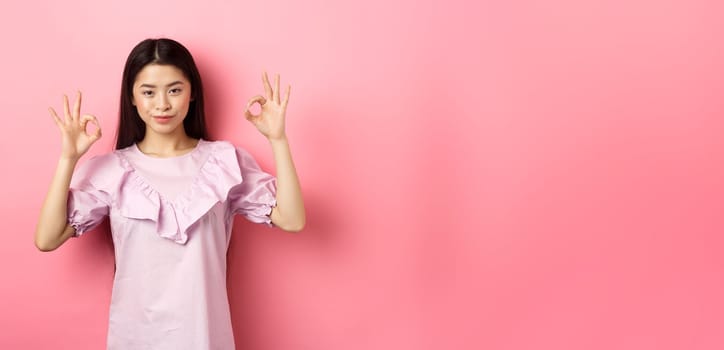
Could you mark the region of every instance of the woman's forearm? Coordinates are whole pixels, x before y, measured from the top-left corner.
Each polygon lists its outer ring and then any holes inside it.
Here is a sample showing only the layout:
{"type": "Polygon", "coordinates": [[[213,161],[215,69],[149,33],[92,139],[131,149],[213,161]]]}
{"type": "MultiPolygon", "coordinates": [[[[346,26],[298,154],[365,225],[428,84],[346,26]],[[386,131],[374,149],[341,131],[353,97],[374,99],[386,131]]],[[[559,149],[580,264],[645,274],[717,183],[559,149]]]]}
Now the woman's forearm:
{"type": "Polygon", "coordinates": [[[276,188],[276,207],[272,212],[271,218],[273,223],[277,226],[287,231],[297,232],[303,229],[306,221],[304,205],[299,181],[292,157],[288,141],[285,137],[280,139],[269,139],[275,159],[277,181],[276,188]]]}
{"type": "Polygon", "coordinates": [[[72,235],[73,231],[68,229],[67,216],[67,204],[69,188],[72,175],[77,162],[75,158],[65,158],[61,157],[58,162],[55,174],[51,182],[49,189],[42,207],[36,228],[35,237],[35,244],[37,248],[43,251],[47,251],[54,250],[72,235]]]}

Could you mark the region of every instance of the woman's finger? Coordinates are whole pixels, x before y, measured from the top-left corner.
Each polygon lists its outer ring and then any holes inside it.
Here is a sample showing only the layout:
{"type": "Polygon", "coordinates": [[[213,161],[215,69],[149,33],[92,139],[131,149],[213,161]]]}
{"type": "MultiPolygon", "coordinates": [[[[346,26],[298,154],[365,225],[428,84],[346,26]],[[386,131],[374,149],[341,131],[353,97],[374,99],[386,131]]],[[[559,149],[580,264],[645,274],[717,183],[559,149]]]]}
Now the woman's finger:
{"type": "Polygon", "coordinates": [[[278,74],[276,74],[275,79],[275,87],[273,92],[274,96],[274,101],[278,104],[280,104],[280,93],[281,95],[280,86],[280,75],[278,74]]]}
{"type": "Polygon", "coordinates": [[[266,103],[266,99],[262,96],[259,95],[252,98],[247,105],[244,114],[246,119],[250,121],[253,121],[259,117],[259,115],[254,115],[250,110],[254,103],[259,103],[261,107],[262,106],[266,103]]]}
{"type": "Polygon", "coordinates": [[[77,93],[76,100],[74,106],[74,118],[78,118],[80,116],[81,102],[81,93],[79,90],[77,93]]]}
{"type": "Polygon", "coordinates": [[[93,141],[95,141],[101,138],[102,137],[102,133],[100,125],[98,121],[94,116],[93,118],[93,122],[96,126],[96,128],[97,128],[95,132],[92,136],[93,141]]]}
{"type": "Polygon", "coordinates": [[[259,103],[261,107],[262,106],[266,103],[267,99],[260,95],[257,95],[250,99],[246,106],[246,113],[247,111],[250,115],[251,114],[249,110],[253,105],[255,103],[259,103]]]}
{"type": "Polygon", "coordinates": [[[290,95],[291,85],[288,85],[286,91],[284,99],[282,106],[285,111],[289,100],[290,95]]]}
{"type": "Polygon", "coordinates": [[[268,76],[266,71],[264,71],[262,78],[262,79],[264,86],[266,97],[269,100],[273,100],[273,92],[269,81],[268,76]]]}
{"type": "Polygon", "coordinates": [[[81,125],[84,132],[87,135],[94,141],[98,139],[102,136],[101,129],[100,125],[96,117],[92,115],[86,114],[81,117],[81,125]],[[89,135],[87,132],[86,128],[87,124],[89,121],[96,125],[96,130],[93,134],[89,135]]]}
{"type": "Polygon", "coordinates": [[[92,116],[90,115],[83,115],[80,119],[79,121],[81,128],[85,133],[86,131],[87,122],[92,120],[92,116]]]}
{"type": "Polygon", "coordinates": [[[250,120],[248,121],[253,121],[256,116],[252,114],[249,110],[246,110],[244,113],[245,119],[250,120]]]}
{"type": "Polygon", "coordinates": [[[64,115],[66,120],[69,121],[73,119],[73,118],[70,112],[69,103],[67,95],[64,94],[63,96],[64,108],[64,115]]]}
{"type": "Polygon", "coordinates": [[[49,107],[49,111],[54,119],[55,123],[60,127],[64,126],[63,125],[63,121],[57,116],[57,114],[52,107],[49,107]]]}

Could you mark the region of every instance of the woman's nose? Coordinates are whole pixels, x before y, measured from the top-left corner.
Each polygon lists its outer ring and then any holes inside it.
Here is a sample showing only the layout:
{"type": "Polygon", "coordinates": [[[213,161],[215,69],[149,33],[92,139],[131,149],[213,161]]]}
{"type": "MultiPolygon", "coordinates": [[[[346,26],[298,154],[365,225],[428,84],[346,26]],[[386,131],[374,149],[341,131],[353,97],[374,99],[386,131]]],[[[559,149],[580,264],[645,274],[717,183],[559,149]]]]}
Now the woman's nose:
{"type": "Polygon", "coordinates": [[[157,109],[162,110],[166,110],[170,108],[170,104],[168,98],[165,96],[163,95],[162,94],[157,102],[157,109]]]}

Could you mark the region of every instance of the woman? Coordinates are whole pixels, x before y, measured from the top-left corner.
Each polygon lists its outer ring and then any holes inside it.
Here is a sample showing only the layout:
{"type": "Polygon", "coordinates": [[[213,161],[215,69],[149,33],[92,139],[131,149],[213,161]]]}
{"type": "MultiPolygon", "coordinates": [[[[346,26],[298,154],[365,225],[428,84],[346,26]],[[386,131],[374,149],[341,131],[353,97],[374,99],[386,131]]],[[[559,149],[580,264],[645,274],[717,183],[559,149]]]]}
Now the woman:
{"type": "Polygon", "coordinates": [[[96,116],[80,114],[81,96],[79,91],[72,110],[64,96],[64,119],[51,108],[50,112],[62,133],[62,147],[57,169],[41,211],[35,235],[35,245],[42,251],[54,250],[72,237],[77,237],[97,226],[107,215],[110,219],[116,263],[108,332],[108,349],[234,349],[226,285],[226,254],[235,213],[254,222],[277,226],[286,231],[299,232],[305,225],[305,213],[299,183],[286,136],[284,122],[290,89],[281,98],[278,74],[272,87],[266,74],[262,75],[266,95],[253,97],[246,106],[245,116],[271,142],[278,178],[263,172],[249,153],[227,142],[208,140],[205,125],[203,88],[198,70],[189,51],[178,42],[168,39],[147,39],[138,44],[130,53],[124,68],[116,151],[89,159],[74,172],[77,161],[102,135],[96,116]],[[255,116],[248,109],[255,104],[261,105],[261,113],[255,116]],[[90,135],[86,130],[88,122],[96,124],[97,130],[90,135]]]}

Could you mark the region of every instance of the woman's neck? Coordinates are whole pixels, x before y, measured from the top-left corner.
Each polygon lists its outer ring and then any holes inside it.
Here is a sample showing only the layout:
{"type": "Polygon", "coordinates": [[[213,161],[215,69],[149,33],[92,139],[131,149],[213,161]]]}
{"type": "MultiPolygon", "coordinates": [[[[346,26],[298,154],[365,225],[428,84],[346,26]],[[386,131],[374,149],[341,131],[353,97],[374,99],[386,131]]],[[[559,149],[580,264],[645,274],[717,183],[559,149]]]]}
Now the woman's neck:
{"type": "Polygon", "coordinates": [[[182,155],[194,149],[199,141],[184,134],[179,136],[175,135],[163,135],[147,134],[142,141],[138,142],[137,145],[138,149],[143,153],[151,156],[160,157],[172,157],[182,155]]]}

